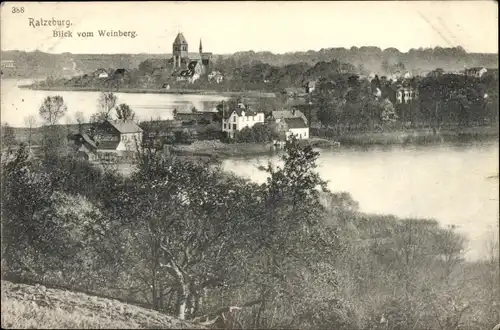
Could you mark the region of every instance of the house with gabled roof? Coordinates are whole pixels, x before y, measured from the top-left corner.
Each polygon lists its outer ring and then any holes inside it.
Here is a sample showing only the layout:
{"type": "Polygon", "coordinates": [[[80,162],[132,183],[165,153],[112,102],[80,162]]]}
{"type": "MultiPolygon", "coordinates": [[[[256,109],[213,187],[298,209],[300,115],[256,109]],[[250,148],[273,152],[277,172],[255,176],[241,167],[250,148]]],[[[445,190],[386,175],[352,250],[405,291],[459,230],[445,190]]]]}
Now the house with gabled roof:
{"type": "Polygon", "coordinates": [[[100,68],[93,72],[93,76],[101,79],[106,78],[110,77],[109,76],[108,72],[104,68],[100,68]]]}
{"type": "Polygon", "coordinates": [[[95,138],[98,155],[107,154],[111,153],[120,156],[135,154],[142,145],[143,130],[134,122],[129,120],[107,120],[99,126],[95,138]]]}
{"type": "Polygon", "coordinates": [[[86,133],[77,133],[69,136],[69,140],[72,141],[72,147],[77,157],[92,161],[97,159],[97,146],[94,140],[86,133]]]}
{"type": "Polygon", "coordinates": [[[280,129],[285,133],[285,137],[287,141],[293,134],[298,140],[305,139],[309,139],[309,128],[303,118],[297,117],[292,118],[285,118],[280,124],[280,129]]]}
{"type": "Polygon", "coordinates": [[[464,70],[464,74],[467,76],[476,77],[476,78],[480,78],[488,71],[486,68],[482,67],[473,67],[464,70]]]}
{"type": "Polygon", "coordinates": [[[223,109],[222,131],[227,133],[228,137],[234,138],[236,132],[240,131],[246,127],[250,128],[259,123],[264,123],[264,113],[252,111],[248,108],[243,103],[239,103],[236,108],[232,109],[223,109]]]}

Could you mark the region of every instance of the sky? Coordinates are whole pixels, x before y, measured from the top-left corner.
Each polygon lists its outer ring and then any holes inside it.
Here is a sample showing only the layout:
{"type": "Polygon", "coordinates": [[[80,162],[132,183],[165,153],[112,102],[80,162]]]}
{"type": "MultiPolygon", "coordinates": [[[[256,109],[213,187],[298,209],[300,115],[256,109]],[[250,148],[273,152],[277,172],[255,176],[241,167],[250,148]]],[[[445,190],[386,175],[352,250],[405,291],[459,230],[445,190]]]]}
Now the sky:
{"type": "Polygon", "coordinates": [[[203,41],[204,51],[225,54],[248,50],[281,53],[297,51],[318,50],[324,48],[374,46],[382,48],[394,47],[402,51],[422,47],[452,47],[460,45],[468,52],[498,53],[498,5],[496,1],[393,1],[377,2],[360,1],[344,2],[340,1],[266,2],[101,2],[40,3],[3,2],[1,10],[1,50],[40,51],[54,53],[171,53],[173,41],[178,32],[183,32],[189,44],[190,52],[197,51],[200,37],[203,41]],[[72,37],[60,38],[53,37],[53,27],[47,26],[34,27],[29,25],[30,18],[36,20],[45,19],[70,20],[72,25],[69,29],[61,28],[55,29],[72,32],[72,37]],[[136,31],[137,37],[98,37],[98,30],[136,31]],[[78,37],[77,32],[94,32],[94,37],[78,37]],[[13,13],[13,7],[24,7],[23,13],[13,13]]]}

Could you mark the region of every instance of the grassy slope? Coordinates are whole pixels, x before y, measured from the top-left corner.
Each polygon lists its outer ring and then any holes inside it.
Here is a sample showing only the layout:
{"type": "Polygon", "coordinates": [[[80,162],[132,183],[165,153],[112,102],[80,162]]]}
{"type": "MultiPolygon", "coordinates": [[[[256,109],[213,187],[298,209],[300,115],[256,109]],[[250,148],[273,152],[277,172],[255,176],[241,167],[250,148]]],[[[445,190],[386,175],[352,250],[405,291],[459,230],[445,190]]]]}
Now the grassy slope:
{"type": "Polygon", "coordinates": [[[1,280],[2,299],[1,310],[1,328],[83,328],[87,329],[98,328],[153,328],[174,329],[182,328],[186,329],[203,328],[174,318],[155,311],[116,301],[74,292],[22,284],[18,284],[1,280]]]}

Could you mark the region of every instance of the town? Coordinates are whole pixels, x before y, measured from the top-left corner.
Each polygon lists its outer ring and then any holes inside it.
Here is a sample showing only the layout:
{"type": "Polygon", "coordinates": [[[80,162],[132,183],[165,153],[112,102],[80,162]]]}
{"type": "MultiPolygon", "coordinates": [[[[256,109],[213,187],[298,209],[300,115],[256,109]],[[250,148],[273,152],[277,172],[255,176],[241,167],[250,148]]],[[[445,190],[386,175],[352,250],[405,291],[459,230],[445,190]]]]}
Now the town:
{"type": "MultiPolygon", "coordinates": [[[[98,69],[91,73],[69,79],[40,81],[34,87],[53,86],[88,86],[103,90],[113,86],[117,88],[102,92],[98,106],[99,112],[93,115],[93,123],[81,123],[67,126],[68,140],[77,154],[89,160],[133,161],[135,153],[144,146],[154,147],[169,152],[200,154],[204,155],[217,153],[213,148],[239,150],[240,155],[278,151],[290,136],[318,145],[334,146],[354,144],[375,144],[401,141],[411,143],[441,141],[447,136],[467,138],[467,130],[472,131],[471,136],[495,134],[495,124],[498,120],[498,68],[475,67],[448,73],[439,67],[421,76],[413,76],[403,63],[382,63],[383,70],[391,74],[378,75],[374,72],[361,72],[354,66],[336,61],[321,62],[298,73],[297,83],[287,86],[282,84],[283,74],[291,75],[291,68],[285,67],[279,82],[272,73],[262,77],[262,84],[271,86],[266,91],[275,94],[272,98],[233,97],[205,109],[174,109],[172,119],[153,118],[138,120],[142,115],[129,108],[124,116],[117,116],[119,102],[113,90],[120,91],[120,86],[134,88],[134,82],[150,83],[165,91],[180,91],[198,83],[218,85],[228,81],[234,83],[214,66],[212,53],[204,51],[201,39],[196,53],[189,52],[189,43],[180,31],[172,43],[172,52],[165,60],[145,61],[138,66],[143,74],[123,69],[98,69]],[[251,148],[248,144],[260,144],[261,148],[251,148]],[[248,143],[244,147],[233,143],[248,143]],[[388,132],[394,136],[387,141],[388,132]],[[360,135],[366,136],[360,143],[360,135]],[[106,134],[99,133],[102,127],[106,134]],[[201,141],[213,141],[208,144],[201,141]]],[[[16,140],[7,125],[4,130],[7,142],[16,140]]],[[[2,61],[2,68],[14,68],[14,61],[2,61]]],[[[50,96],[45,103],[53,104],[50,96]]],[[[263,70],[257,63],[255,70],[263,70]]],[[[20,137],[26,142],[26,134],[20,137]]]]}

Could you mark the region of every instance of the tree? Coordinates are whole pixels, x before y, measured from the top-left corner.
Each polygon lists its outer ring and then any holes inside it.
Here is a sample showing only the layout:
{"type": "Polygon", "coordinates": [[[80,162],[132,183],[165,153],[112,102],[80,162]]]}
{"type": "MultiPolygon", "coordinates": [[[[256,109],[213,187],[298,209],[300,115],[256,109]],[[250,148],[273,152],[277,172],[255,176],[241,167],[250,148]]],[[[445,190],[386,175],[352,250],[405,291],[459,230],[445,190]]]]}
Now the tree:
{"type": "Polygon", "coordinates": [[[133,120],[135,117],[135,112],[126,104],[121,104],[116,108],[117,118],[120,120],[125,120],[125,121],[129,120],[133,120]]]}
{"type": "Polygon", "coordinates": [[[224,285],[232,269],[223,265],[234,265],[238,243],[237,236],[246,233],[241,226],[247,226],[245,211],[257,201],[251,195],[251,190],[246,189],[246,180],[224,177],[219,168],[210,168],[207,164],[160,157],[157,153],[145,150],[139,158],[139,170],[133,178],[137,184],[123,196],[117,196],[118,200],[127,200],[129,217],[141,218],[141,222],[131,222],[131,229],[138,234],[136,242],[142,244],[139,257],[147,265],[150,282],[156,292],[152,292],[154,305],[160,304],[162,286],[169,286],[176,297],[174,305],[177,317],[183,319],[195,316],[200,311],[204,293],[206,290],[224,285]],[[243,199],[247,204],[242,204],[243,199]]]}
{"type": "Polygon", "coordinates": [[[17,143],[16,142],[14,130],[8,123],[5,123],[2,128],[2,145],[5,147],[10,147],[17,143]]]}
{"type": "Polygon", "coordinates": [[[40,105],[39,112],[40,116],[44,119],[49,126],[56,125],[60,118],[62,118],[67,112],[67,107],[65,104],[62,96],[49,96],[45,98],[45,99],[41,106],[40,105]]]}
{"type": "Polygon", "coordinates": [[[397,121],[398,117],[395,111],[393,104],[388,100],[386,99],[382,101],[382,105],[383,109],[381,115],[381,119],[383,123],[387,124],[391,124],[397,121]]]}
{"type": "Polygon", "coordinates": [[[387,73],[389,73],[390,67],[389,62],[385,59],[384,59],[381,64],[381,68],[382,72],[387,73]]]}
{"type": "Polygon", "coordinates": [[[41,143],[43,152],[46,160],[53,159],[56,155],[60,155],[66,152],[66,135],[62,127],[56,125],[60,118],[62,118],[67,112],[67,108],[62,97],[60,96],[48,96],[42,104],[39,110],[40,116],[44,119],[47,124],[43,129],[43,134],[41,143]]]}
{"type": "Polygon", "coordinates": [[[85,121],[84,113],[81,111],[77,111],[75,114],[75,118],[78,125],[79,131],[81,134],[83,131],[83,124],[85,121]]]}
{"type": "Polygon", "coordinates": [[[27,126],[29,130],[28,135],[28,148],[31,149],[32,139],[32,134],[33,126],[36,125],[36,118],[33,116],[29,116],[24,118],[25,125],[27,126]]]}
{"type": "Polygon", "coordinates": [[[102,92],[99,97],[98,102],[98,112],[103,112],[109,114],[110,112],[115,106],[117,102],[117,97],[114,93],[110,92],[106,93],[107,92],[102,92]]]}

